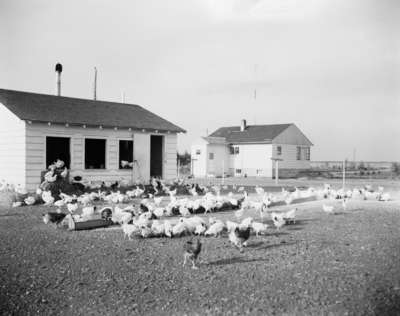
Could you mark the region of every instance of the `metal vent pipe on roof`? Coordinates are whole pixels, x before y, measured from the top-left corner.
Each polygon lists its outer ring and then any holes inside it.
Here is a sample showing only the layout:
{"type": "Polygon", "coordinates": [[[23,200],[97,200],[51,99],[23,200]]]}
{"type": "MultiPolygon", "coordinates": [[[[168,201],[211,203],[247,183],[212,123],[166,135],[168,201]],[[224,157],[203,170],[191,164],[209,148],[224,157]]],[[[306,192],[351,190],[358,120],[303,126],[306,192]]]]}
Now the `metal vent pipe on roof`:
{"type": "Polygon", "coordinates": [[[97,69],[98,68],[94,67],[94,78],[93,93],[93,99],[96,100],[97,100],[97,69]]]}
{"type": "Polygon", "coordinates": [[[62,64],[58,63],[57,63],[55,67],[56,77],[56,94],[57,96],[61,96],[61,80],[62,64]]]}
{"type": "Polygon", "coordinates": [[[242,132],[246,130],[247,125],[246,124],[246,120],[244,119],[241,120],[240,131],[242,131],[242,132]]]}

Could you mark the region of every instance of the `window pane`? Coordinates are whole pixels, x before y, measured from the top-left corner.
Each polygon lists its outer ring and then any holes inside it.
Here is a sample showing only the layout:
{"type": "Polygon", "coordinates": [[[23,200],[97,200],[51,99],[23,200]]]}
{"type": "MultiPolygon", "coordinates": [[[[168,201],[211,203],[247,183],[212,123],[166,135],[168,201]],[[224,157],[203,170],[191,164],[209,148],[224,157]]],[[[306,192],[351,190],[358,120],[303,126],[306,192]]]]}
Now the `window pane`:
{"type": "Polygon", "coordinates": [[[60,137],[46,137],[46,167],[47,167],[55,162],[59,159],[64,161],[66,167],[70,169],[70,138],[60,137]]]}
{"type": "Polygon", "coordinates": [[[235,154],[234,153],[234,147],[233,146],[229,146],[229,150],[231,155],[235,154]]]}
{"type": "Polygon", "coordinates": [[[104,139],[85,139],[85,169],[105,169],[106,157],[106,140],[104,139]]]}
{"type": "Polygon", "coordinates": [[[282,153],[282,147],[281,146],[277,146],[277,155],[281,155],[282,153]]]}
{"type": "Polygon", "coordinates": [[[199,149],[196,150],[196,155],[200,155],[201,154],[201,150],[199,149]]]}
{"type": "Polygon", "coordinates": [[[119,168],[122,169],[132,169],[133,165],[133,141],[129,140],[120,140],[119,143],[119,168]]]}
{"type": "Polygon", "coordinates": [[[297,155],[297,160],[301,160],[301,147],[297,147],[297,154],[296,157],[297,155]]]}
{"type": "Polygon", "coordinates": [[[209,160],[213,160],[214,158],[214,153],[209,153],[209,160]]]}
{"type": "Polygon", "coordinates": [[[239,154],[239,148],[237,145],[235,148],[235,154],[239,154]]]}

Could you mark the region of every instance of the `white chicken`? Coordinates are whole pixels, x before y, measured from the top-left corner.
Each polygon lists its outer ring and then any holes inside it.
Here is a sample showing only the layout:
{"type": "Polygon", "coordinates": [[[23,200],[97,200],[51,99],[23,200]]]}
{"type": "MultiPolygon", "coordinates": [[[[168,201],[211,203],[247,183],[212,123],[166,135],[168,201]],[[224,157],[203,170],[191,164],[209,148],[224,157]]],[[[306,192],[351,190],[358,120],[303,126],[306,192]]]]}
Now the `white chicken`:
{"type": "Polygon", "coordinates": [[[124,234],[124,238],[127,237],[128,237],[129,240],[131,240],[131,236],[134,234],[139,233],[140,231],[139,227],[133,224],[129,224],[125,223],[121,226],[124,234]]]}
{"type": "Polygon", "coordinates": [[[165,236],[170,237],[171,239],[173,231],[173,226],[170,221],[166,220],[164,222],[164,232],[165,236]]]}
{"type": "Polygon", "coordinates": [[[154,203],[156,206],[160,206],[163,200],[163,199],[162,195],[161,197],[155,197],[154,199],[154,203]]]}
{"type": "Polygon", "coordinates": [[[226,221],[226,227],[228,231],[229,232],[233,230],[240,225],[238,224],[240,223],[229,221],[230,220],[226,221]]]}
{"type": "Polygon", "coordinates": [[[59,207],[63,207],[65,204],[64,200],[60,199],[61,200],[58,200],[55,202],[54,203],[55,206],[61,208],[59,207]]]}
{"type": "Polygon", "coordinates": [[[297,208],[294,208],[284,213],[283,217],[286,223],[287,224],[291,224],[291,223],[295,224],[295,220],[296,216],[297,208]]]}
{"type": "Polygon", "coordinates": [[[265,234],[267,231],[268,225],[263,223],[257,222],[252,222],[251,224],[251,228],[252,228],[256,235],[257,236],[259,236],[261,234],[265,234]]]}
{"type": "Polygon", "coordinates": [[[163,223],[158,220],[153,220],[151,227],[152,232],[154,236],[163,236],[165,233],[165,228],[164,223],[163,223]]]}
{"type": "Polygon", "coordinates": [[[78,203],[68,203],[67,206],[67,208],[70,213],[74,213],[78,208],[78,206],[79,208],[78,203]]]}
{"type": "Polygon", "coordinates": [[[278,213],[274,212],[270,214],[275,227],[278,229],[276,230],[281,230],[279,229],[285,225],[284,213],[278,213]]]}
{"type": "Polygon", "coordinates": [[[391,197],[389,193],[384,193],[380,195],[378,200],[380,201],[384,201],[385,202],[390,201],[391,197]]]}
{"type": "Polygon", "coordinates": [[[25,204],[29,206],[35,204],[36,201],[34,197],[32,196],[30,196],[24,199],[25,204]]]}
{"type": "Polygon", "coordinates": [[[88,207],[83,207],[82,210],[82,217],[88,218],[92,217],[95,213],[96,207],[92,206],[86,206],[88,207]]]}
{"type": "Polygon", "coordinates": [[[207,236],[213,235],[214,237],[218,237],[223,231],[225,227],[224,223],[222,221],[218,220],[213,224],[205,231],[204,235],[207,236]]]}
{"type": "Polygon", "coordinates": [[[52,205],[54,202],[54,198],[51,193],[50,191],[43,191],[42,196],[43,201],[44,201],[46,206],[52,205]]]}
{"type": "Polygon", "coordinates": [[[178,222],[177,224],[173,226],[172,231],[172,235],[175,236],[181,236],[187,232],[187,229],[185,224],[181,222],[178,222]]]}
{"type": "Polygon", "coordinates": [[[334,206],[330,205],[327,205],[323,204],[323,211],[329,214],[334,214],[334,206]]]}
{"type": "Polygon", "coordinates": [[[200,224],[196,226],[195,229],[194,234],[196,235],[200,235],[204,234],[207,229],[206,225],[204,224],[200,224]]]}
{"type": "Polygon", "coordinates": [[[255,189],[256,193],[260,196],[264,195],[265,191],[262,187],[256,186],[255,189]]]}
{"type": "Polygon", "coordinates": [[[157,207],[159,208],[155,208],[153,212],[156,217],[159,218],[165,215],[166,213],[166,212],[165,208],[161,207],[157,207]]]}

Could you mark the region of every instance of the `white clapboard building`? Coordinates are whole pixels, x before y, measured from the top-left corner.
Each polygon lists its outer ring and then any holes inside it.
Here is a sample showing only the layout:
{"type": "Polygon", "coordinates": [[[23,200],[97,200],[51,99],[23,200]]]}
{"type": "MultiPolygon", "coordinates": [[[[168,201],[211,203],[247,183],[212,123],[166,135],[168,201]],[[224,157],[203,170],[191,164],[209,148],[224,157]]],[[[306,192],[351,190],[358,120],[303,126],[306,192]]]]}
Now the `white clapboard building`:
{"type": "Polygon", "coordinates": [[[104,181],[109,182],[121,180],[131,181],[142,180],[146,181],[152,176],[167,179],[175,178],[177,173],[176,155],[177,151],[177,134],[185,131],[181,128],[137,105],[66,97],[0,89],[0,179],[15,184],[19,184],[32,191],[40,184],[41,175],[48,165],[59,159],[64,160],[71,173],[71,177],[78,175],[87,181],[104,181]]]}
{"type": "Polygon", "coordinates": [[[310,149],[313,144],[301,131],[295,124],[255,125],[246,126],[246,121],[243,119],[240,126],[227,127],[222,127],[206,137],[202,137],[195,141],[191,147],[192,173],[194,177],[217,176],[222,176],[222,174],[233,176],[254,176],[273,177],[277,159],[279,166],[279,174],[288,176],[301,170],[310,169],[310,149]]]}

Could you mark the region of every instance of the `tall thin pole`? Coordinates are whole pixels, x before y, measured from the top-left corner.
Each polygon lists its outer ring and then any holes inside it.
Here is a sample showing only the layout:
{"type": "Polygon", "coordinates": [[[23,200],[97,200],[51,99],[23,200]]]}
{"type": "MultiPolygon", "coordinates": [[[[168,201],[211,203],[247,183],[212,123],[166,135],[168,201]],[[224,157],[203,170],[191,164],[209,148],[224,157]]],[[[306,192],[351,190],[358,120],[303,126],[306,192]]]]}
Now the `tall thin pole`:
{"type": "Polygon", "coordinates": [[[94,84],[93,91],[94,95],[93,96],[94,100],[97,100],[97,69],[98,68],[94,67],[94,84]]]}
{"type": "Polygon", "coordinates": [[[224,181],[225,175],[224,177],[225,171],[224,160],[222,160],[222,183],[224,186],[224,181]]]}
{"type": "Polygon", "coordinates": [[[344,160],[343,163],[343,183],[342,185],[344,191],[345,189],[345,176],[346,170],[345,172],[346,168],[346,160],[344,160]]]}
{"type": "Polygon", "coordinates": [[[279,173],[278,168],[279,170],[279,162],[277,159],[275,162],[275,184],[278,185],[278,181],[279,173]]]}

